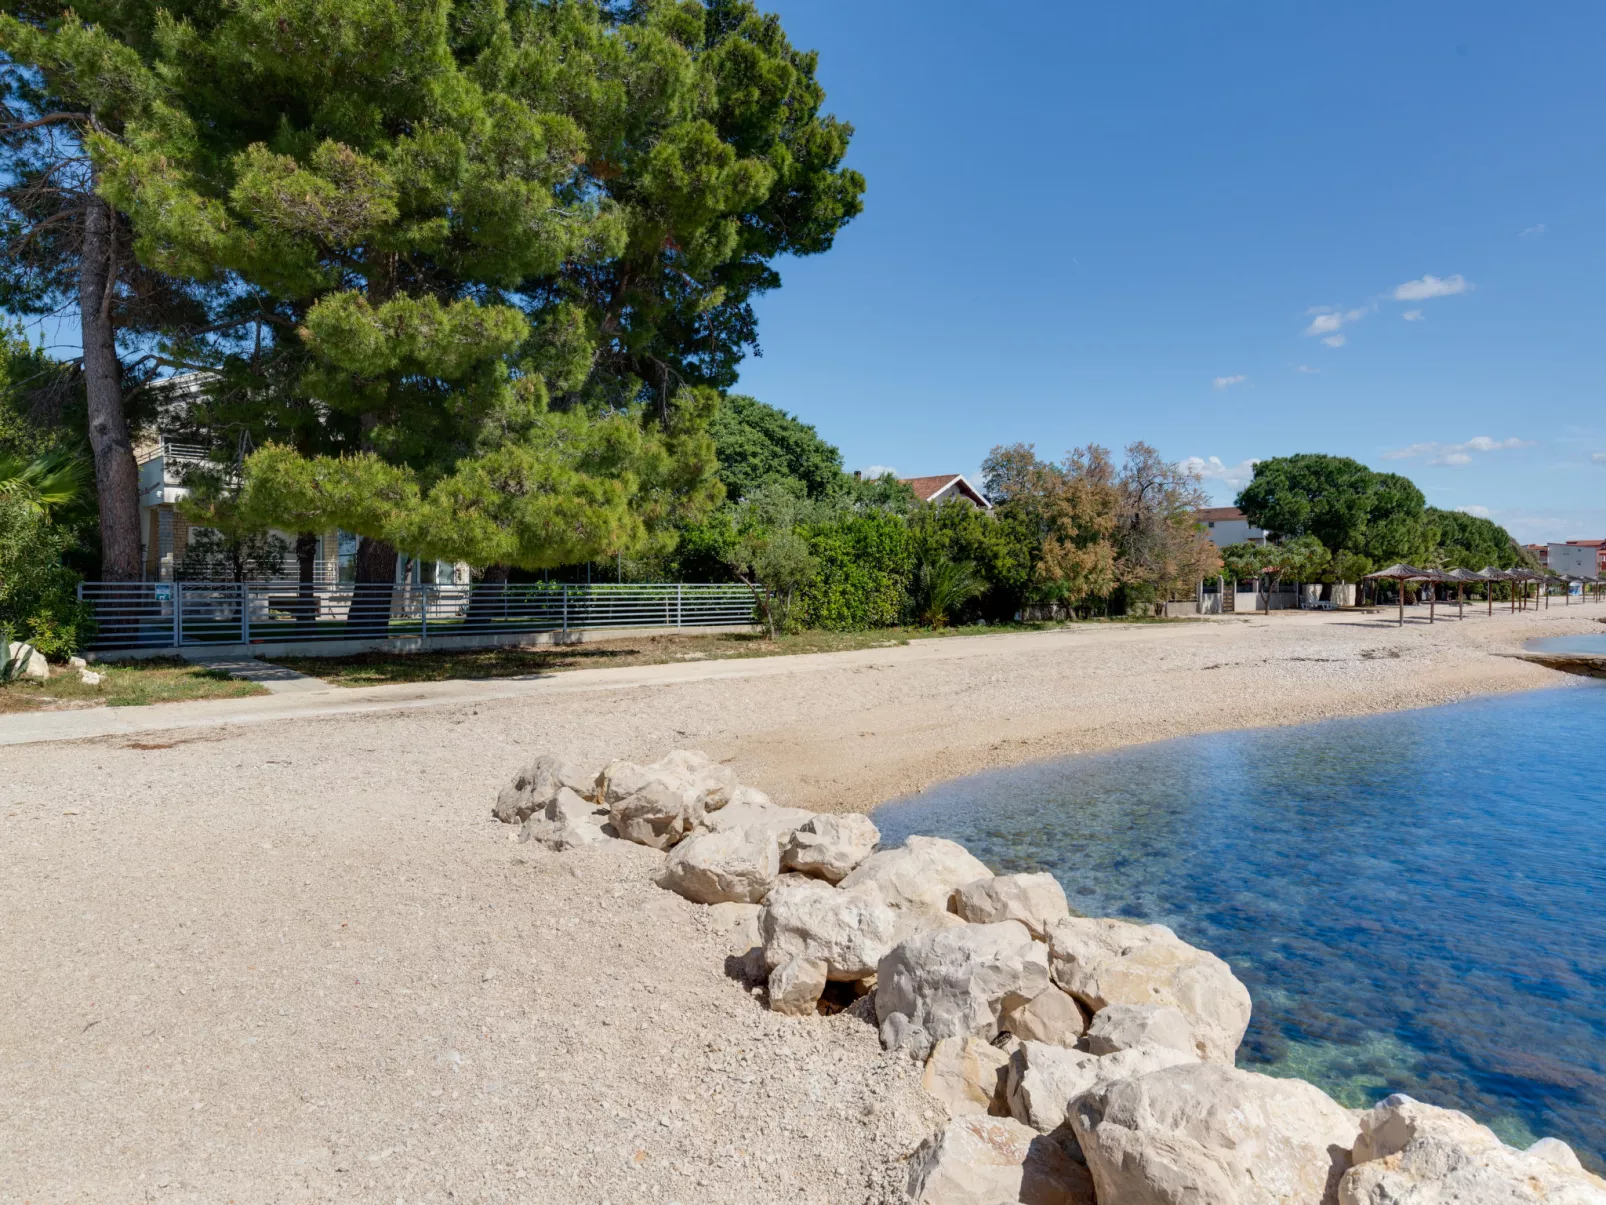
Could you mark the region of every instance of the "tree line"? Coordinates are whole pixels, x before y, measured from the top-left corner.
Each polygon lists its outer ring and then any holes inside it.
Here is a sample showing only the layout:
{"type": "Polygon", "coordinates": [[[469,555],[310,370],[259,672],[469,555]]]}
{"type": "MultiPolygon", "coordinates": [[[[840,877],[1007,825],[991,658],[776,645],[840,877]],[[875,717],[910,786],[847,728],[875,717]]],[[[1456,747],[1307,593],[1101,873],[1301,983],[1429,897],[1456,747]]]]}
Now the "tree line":
{"type": "Polygon", "coordinates": [[[275,526],[295,533],[305,567],[312,533],[337,527],[358,534],[357,580],[393,577],[396,550],[467,560],[501,574],[649,547],[716,500],[709,418],[758,338],[752,300],[778,284],[777,258],[822,253],[860,209],[864,178],[841,164],[853,129],[824,111],[814,55],[793,48],[777,20],[742,0],[625,3],[612,0],[309,0],[146,6],[91,0],[73,9],[23,0],[0,15],[0,308],[13,315],[74,315],[82,353],[13,382],[34,412],[74,417],[91,454],[98,497],[96,572],[109,581],[141,577],[135,437],[142,426],[228,450],[193,502],[222,530],[275,526]],[[173,390],[177,372],[201,373],[202,389],[173,390]]]}

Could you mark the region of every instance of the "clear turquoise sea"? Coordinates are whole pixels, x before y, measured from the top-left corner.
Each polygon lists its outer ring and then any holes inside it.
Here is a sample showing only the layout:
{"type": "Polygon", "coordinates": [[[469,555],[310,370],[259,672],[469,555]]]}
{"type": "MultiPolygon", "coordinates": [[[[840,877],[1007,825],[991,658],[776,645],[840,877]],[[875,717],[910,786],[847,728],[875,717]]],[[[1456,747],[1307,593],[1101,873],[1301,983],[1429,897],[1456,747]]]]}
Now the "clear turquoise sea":
{"type": "Polygon", "coordinates": [[[1394,1091],[1465,1110],[1517,1145],[1551,1134],[1565,1139],[1598,1171],[1606,1161],[1606,681],[1366,718],[1184,739],[977,775],[884,805],[874,815],[888,845],[916,832],[958,839],[999,872],[1052,871],[1079,912],[1156,921],[1227,959],[1254,995],[1255,1014],[1239,1056],[1240,1066],[1310,1079],[1348,1105],[1365,1106],[1394,1091]]]}

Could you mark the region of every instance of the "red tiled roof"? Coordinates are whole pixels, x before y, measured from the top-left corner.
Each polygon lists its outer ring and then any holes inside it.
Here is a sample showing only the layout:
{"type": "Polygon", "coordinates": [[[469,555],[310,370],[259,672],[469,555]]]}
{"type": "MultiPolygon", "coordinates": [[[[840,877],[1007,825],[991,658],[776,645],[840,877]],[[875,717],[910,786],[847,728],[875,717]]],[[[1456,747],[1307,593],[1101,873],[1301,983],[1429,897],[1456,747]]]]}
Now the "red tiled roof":
{"type": "Polygon", "coordinates": [[[960,474],[924,476],[900,479],[901,483],[910,487],[920,501],[927,502],[951,486],[957,485],[957,491],[968,497],[979,506],[990,509],[991,503],[960,474]]]}
{"type": "Polygon", "coordinates": [[[1201,522],[1209,522],[1239,520],[1246,520],[1246,515],[1237,507],[1216,507],[1214,508],[1203,508],[1195,512],[1195,518],[1201,522]]]}

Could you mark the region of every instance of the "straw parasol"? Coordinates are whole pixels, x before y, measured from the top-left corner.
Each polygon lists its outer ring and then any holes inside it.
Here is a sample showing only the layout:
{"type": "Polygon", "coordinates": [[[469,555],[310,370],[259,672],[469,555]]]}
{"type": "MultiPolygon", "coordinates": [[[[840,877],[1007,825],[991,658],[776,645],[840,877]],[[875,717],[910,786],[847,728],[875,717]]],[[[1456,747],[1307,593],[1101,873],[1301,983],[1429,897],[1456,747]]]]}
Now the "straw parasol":
{"type": "Polygon", "coordinates": [[[1425,580],[1426,576],[1424,570],[1402,563],[1398,563],[1383,569],[1366,575],[1367,579],[1382,580],[1392,580],[1399,583],[1399,611],[1398,624],[1403,627],[1403,603],[1404,595],[1403,586],[1405,582],[1425,580]]]}
{"type": "Polygon", "coordinates": [[[1465,587],[1467,582],[1479,580],[1478,573],[1462,568],[1453,568],[1445,576],[1446,580],[1453,581],[1458,587],[1458,619],[1464,618],[1465,587]]]}
{"type": "Polygon", "coordinates": [[[1493,597],[1492,584],[1497,581],[1508,580],[1506,571],[1490,566],[1476,573],[1475,577],[1489,584],[1489,588],[1486,592],[1486,598],[1488,606],[1488,615],[1492,618],[1492,611],[1493,597]]]}

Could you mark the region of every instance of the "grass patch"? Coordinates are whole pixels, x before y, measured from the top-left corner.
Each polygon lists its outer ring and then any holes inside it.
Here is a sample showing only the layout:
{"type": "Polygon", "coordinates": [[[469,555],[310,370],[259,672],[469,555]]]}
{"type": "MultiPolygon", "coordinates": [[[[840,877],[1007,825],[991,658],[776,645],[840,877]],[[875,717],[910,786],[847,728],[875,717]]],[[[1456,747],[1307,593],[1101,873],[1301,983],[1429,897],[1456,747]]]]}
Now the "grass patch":
{"type": "MultiPolygon", "coordinates": [[[[893,628],[854,632],[808,631],[783,635],[774,640],[755,634],[666,635],[591,641],[579,645],[392,653],[374,652],[341,657],[275,657],[272,663],[346,687],[543,675],[570,670],[836,652],[903,645],[915,640],[1061,629],[1073,625],[1057,623],[964,626],[945,629],[893,628]]],[[[1184,620],[1147,620],[1138,622],[1189,622],[1184,620]]]]}
{"type": "Polygon", "coordinates": [[[46,682],[23,681],[0,685],[0,714],[39,710],[59,710],[98,706],[130,706],[201,699],[238,698],[266,693],[265,688],[177,658],[94,665],[93,669],[104,676],[102,682],[93,686],[83,683],[75,670],[52,666],[52,677],[46,682]]]}

